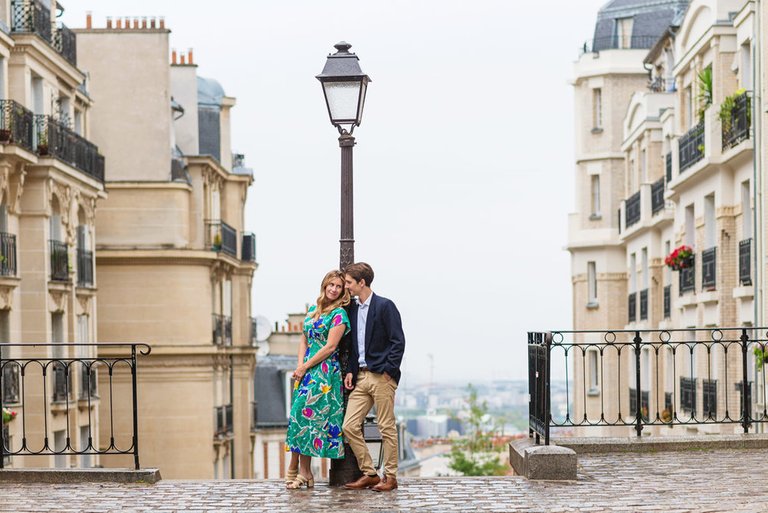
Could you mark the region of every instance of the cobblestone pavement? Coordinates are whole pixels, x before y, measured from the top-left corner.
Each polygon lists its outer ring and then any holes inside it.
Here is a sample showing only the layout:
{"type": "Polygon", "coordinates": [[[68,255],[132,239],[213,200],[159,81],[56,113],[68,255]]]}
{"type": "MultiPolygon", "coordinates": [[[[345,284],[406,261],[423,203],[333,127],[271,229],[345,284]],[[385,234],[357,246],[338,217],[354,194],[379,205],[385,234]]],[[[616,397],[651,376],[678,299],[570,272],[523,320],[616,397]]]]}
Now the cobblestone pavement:
{"type": "Polygon", "coordinates": [[[182,481],[164,480],[154,485],[85,484],[64,485],[24,484],[5,484],[0,495],[0,512],[177,512],[308,512],[313,511],[434,512],[473,511],[508,512],[600,512],[604,511],[681,513],[686,512],[768,512],[768,493],[766,465],[768,453],[768,449],[673,452],[645,454],[582,455],[579,459],[579,476],[576,482],[532,482],[519,477],[459,478],[402,478],[400,490],[382,495],[368,490],[354,491],[331,488],[319,482],[314,490],[286,491],[280,481],[182,481]]]}

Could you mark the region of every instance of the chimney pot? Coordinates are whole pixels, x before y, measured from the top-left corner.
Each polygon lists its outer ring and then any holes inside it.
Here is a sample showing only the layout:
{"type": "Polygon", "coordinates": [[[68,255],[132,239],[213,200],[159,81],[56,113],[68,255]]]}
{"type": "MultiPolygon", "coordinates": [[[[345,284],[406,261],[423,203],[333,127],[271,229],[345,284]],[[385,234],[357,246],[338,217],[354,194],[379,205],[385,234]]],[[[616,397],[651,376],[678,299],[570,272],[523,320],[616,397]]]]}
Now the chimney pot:
{"type": "Polygon", "coordinates": [[[86,29],[91,29],[92,27],[92,13],[91,11],[87,11],[86,14],[86,29]]]}
{"type": "Polygon", "coordinates": [[[112,19],[111,17],[107,17],[106,20],[106,27],[107,29],[111,29],[112,27],[112,19]]]}
{"type": "Polygon", "coordinates": [[[116,28],[118,29],[122,29],[122,18],[119,18],[119,16],[116,20],[116,28]]]}
{"type": "Polygon", "coordinates": [[[187,56],[188,54],[188,62],[190,65],[194,64],[193,57],[193,50],[194,49],[190,48],[188,50],[187,56]]]}
{"type": "Polygon", "coordinates": [[[143,17],[142,18],[141,27],[142,29],[146,29],[147,27],[147,17],[145,16],[143,17]]]}
{"type": "Polygon", "coordinates": [[[155,29],[156,27],[156,18],[154,17],[153,16],[150,20],[150,28],[155,29]]]}
{"type": "Polygon", "coordinates": [[[164,29],[165,27],[165,21],[164,16],[161,16],[159,19],[159,27],[160,29],[164,29]]]}
{"type": "Polygon", "coordinates": [[[138,17],[134,17],[133,22],[133,27],[134,29],[138,29],[139,27],[139,19],[138,17]]]}
{"type": "Polygon", "coordinates": [[[180,55],[180,63],[181,65],[185,65],[186,61],[185,55],[186,54],[182,53],[180,55]]]}
{"type": "Polygon", "coordinates": [[[173,49],[172,52],[172,63],[173,65],[177,64],[177,53],[176,49],[173,49]]]}

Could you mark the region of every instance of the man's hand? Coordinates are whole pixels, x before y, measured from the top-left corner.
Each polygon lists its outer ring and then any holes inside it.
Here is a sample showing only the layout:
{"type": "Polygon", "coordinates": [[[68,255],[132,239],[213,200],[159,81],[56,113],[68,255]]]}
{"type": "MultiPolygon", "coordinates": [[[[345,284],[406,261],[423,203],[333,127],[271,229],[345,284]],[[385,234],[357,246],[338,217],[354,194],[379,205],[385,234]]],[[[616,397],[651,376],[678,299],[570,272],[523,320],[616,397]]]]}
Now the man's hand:
{"type": "Polygon", "coordinates": [[[383,375],[385,382],[387,382],[391,380],[392,379],[390,375],[385,371],[382,375],[383,375]]]}
{"type": "Polygon", "coordinates": [[[353,377],[352,373],[347,373],[345,376],[344,381],[344,385],[345,389],[350,390],[354,390],[353,377]]]}

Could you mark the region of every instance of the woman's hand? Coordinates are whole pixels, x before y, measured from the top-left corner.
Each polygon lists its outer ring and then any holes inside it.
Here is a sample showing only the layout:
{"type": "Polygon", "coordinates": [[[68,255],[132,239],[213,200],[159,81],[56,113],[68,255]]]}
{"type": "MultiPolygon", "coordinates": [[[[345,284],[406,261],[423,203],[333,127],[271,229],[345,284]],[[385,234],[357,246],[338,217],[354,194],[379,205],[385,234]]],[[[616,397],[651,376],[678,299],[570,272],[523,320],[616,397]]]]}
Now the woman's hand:
{"type": "Polygon", "coordinates": [[[294,371],[292,375],[293,379],[298,381],[302,379],[307,370],[304,365],[299,365],[294,371]]]}

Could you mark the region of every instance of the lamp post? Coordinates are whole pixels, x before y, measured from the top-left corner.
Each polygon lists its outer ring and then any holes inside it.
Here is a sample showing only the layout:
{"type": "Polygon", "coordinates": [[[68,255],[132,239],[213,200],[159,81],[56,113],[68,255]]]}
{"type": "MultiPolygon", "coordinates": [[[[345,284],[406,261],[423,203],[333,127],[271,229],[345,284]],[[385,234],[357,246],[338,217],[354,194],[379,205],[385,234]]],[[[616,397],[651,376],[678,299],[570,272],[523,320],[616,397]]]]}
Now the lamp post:
{"type": "Polygon", "coordinates": [[[340,242],[340,270],[354,262],[353,190],[353,148],[356,140],[352,135],[354,128],[360,126],[368,83],[372,81],[361,69],[356,55],[349,52],[351,45],[343,41],[333,46],[337,49],[335,54],[328,55],[323,71],[316,77],[322,84],[325,100],[331,122],[339,131],[339,145],[341,149],[341,219],[340,242]]]}
{"type": "MultiPolygon", "coordinates": [[[[358,56],[350,52],[351,45],[343,41],[334,45],[336,53],[328,55],[324,68],[316,77],[321,83],[330,120],[339,132],[339,144],[341,151],[341,198],[340,221],[340,259],[339,268],[343,270],[354,261],[353,186],[353,148],[356,140],[352,135],[354,128],[360,126],[368,84],[371,80],[360,68],[358,56]]],[[[361,476],[356,459],[349,445],[345,444],[345,458],[340,460],[331,460],[329,475],[329,485],[340,486],[353,481],[361,476]]],[[[348,354],[341,352],[340,356],[342,368],[347,368],[348,354]]],[[[345,391],[344,409],[346,412],[347,395],[345,391]]]]}

